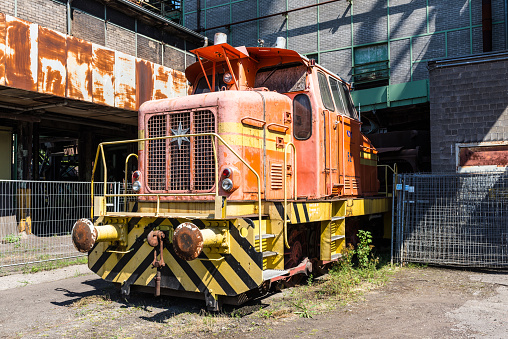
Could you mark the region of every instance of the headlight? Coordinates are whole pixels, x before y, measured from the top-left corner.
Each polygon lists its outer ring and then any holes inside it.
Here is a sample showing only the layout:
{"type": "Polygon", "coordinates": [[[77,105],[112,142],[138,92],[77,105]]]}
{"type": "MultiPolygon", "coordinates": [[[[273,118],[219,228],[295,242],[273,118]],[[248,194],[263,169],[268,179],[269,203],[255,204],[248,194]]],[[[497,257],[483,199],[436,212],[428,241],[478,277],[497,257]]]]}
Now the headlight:
{"type": "Polygon", "coordinates": [[[233,188],[233,183],[231,179],[227,178],[222,181],[222,185],[223,190],[228,192],[232,190],[233,188]]]}
{"type": "Polygon", "coordinates": [[[134,181],[136,182],[133,182],[132,186],[132,190],[135,192],[138,192],[139,191],[141,187],[141,183],[138,181],[134,181]]]}
{"type": "Polygon", "coordinates": [[[225,74],[224,72],[223,79],[224,83],[229,84],[231,84],[233,82],[233,78],[231,73],[227,72],[225,74]]]}

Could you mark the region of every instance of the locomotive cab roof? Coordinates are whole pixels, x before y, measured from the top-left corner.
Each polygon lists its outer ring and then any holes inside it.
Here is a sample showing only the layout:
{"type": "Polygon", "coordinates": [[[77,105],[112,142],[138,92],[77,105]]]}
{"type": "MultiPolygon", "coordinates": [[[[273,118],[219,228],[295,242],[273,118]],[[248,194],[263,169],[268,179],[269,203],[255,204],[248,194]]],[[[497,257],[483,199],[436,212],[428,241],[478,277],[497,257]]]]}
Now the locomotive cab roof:
{"type": "Polygon", "coordinates": [[[199,60],[185,69],[186,78],[193,84],[205,71],[209,75],[213,74],[214,63],[217,69],[225,69],[232,68],[235,64],[243,59],[254,63],[257,69],[273,65],[291,63],[297,63],[305,65],[309,65],[309,60],[298,53],[292,50],[277,48],[255,47],[249,47],[241,46],[236,48],[226,43],[215,45],[191,50],[199,60]]]}

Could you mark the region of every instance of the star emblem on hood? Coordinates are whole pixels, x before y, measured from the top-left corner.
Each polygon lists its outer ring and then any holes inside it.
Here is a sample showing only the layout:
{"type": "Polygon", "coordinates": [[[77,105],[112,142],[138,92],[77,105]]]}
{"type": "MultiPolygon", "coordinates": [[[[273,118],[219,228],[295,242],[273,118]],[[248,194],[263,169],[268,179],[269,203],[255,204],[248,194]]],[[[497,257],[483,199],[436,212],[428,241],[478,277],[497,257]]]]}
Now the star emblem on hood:
{"type": "Polygon", "coordinates": [[[172,138],[171,139],[171,143],[176,142],[178,143],[179,151],[180,149],[183,141],[191,142],[190,141],[187,137],[182,136],[185,135],[189,130],[189,128],[185,129],[182,128],[182,123],[180,122],[177,130],[171,129],[171,133],[172,132],[174,136],[180,136],[182,137],[172,138]]]}

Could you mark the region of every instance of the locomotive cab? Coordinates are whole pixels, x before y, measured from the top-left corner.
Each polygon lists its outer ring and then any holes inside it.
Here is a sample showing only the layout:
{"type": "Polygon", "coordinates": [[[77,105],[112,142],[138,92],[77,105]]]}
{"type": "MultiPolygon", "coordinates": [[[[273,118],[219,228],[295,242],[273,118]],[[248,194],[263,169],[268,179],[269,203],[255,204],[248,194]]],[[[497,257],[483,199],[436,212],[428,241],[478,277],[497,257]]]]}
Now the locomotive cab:
{"type": "MultiPolygon", "coordinates": [[[[186,68],[186,77],[192,85],[192,95],[146,102],[139,109],[139,139],[119,142],[138,144],[138,168],[132,175],[133,192],[107,193],[95,198],[92,214],[96,222],[80,219],[74,226],[72,238],[78,250],[89,252],[89,267],[105,279],[117,283],[126,295],[133,289],[162,294],[204,298],[209,308],[217,310],[222,302],[239,304],[268,290],[272,285],[297,275],[306,274],[339,258],[345,245],[345,217],[384,213],[389,210],[389,199],[377,196],[377,152],[360,130],[360,123],[349,93],[351,87],[343,79],[296,52],[282,48],[234,47],[224,43],[192,50],[199,61],[186,68]],[[109,211],[107,201],[117,197],[131,200],[124,211],[109,211]]],[[[96,159],[105,158],[105,148],[116,142],[100,144],[96,159]]]]}

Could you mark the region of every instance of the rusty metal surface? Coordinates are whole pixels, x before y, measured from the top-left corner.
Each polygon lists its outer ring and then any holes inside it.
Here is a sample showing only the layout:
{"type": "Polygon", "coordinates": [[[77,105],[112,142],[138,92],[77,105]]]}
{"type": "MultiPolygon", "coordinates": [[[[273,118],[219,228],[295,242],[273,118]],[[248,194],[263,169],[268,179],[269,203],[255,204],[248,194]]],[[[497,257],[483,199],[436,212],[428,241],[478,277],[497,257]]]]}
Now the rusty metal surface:
{"type": "Polygon", "coordinates": [[[136,79],[135,74],[136,68],[135,57],[120,52],[116,52],[115,61],[115,74],[117,75],[115,81],[115,107],[132,110],[136,110],[136,79]]]}
{"type": "Polygon", "coordinates": [[[93,81],[92,92],[93,102],[96,103],[114,106],[115,97],[114,93],[115,87],[114,83],[115,81],[115,76],[114,72],[115,68],[115,51],[104,48],[97,45],[93,45],[92,64],[92,73],[93,81]]]}
{"type": "Polygon", "coordinates": [[[188,261],[192,260],[197,258],[201,252],[203,248],[203,238],[201,232],[197,226],[189,222],[186,222],[179,225],[175,230],[173,236],[173,247],[176,254],[181,258],[188,261]]]}
{"type": "Polygon", "coordinates": [[[508,166],[508,145],[497,145],[493,146],[486,146],[468,147],[460,148],[459,161],[459,166],[508,166]]]}
{"type": "Polygon", "coordinates": [[[85,253],[92,249],[96,241],[97,237],[97,231],[91,221],[85,218],[81,218],[74,225],[72,231],[72,241],[76,249],[81,252],[85,253]]]}
{"type": "Polygon", "coordinates": [[[6,21],[5,14],[1,13],[0,13],[0,85],[5,85],[5,57],[6,37],[6,21]]]}
{"type": "Polygon", "coordinates": [[[43,27],[39,27],[38,34],[39,53],[38,62],[38,91],[44,93],[53,94],[61,97],[65,97],[66,77],[66,66],[67,61],[66,52],[66,36],[63,34],[43,27]]]}
{"type": "Polygon", "coordinates": [[[144,60],[140,59],[136,59],[136,89],[137,109],[142,103],[151,99],[153,91],[153,76],[154,66],[151,62],[144,60]]]}
{"type": "Polygon", "coordinates": [[[67,36],[67,97],[73,99],[88,101],[92,101],[92,74],[90,65],[92,60],[92,43],[90,43],[74,37],[67,36]]]}
{"type": "Polygon", "coordinates": [[[12,87],[32,91],[37,91],[37,54],[38,50],[37,39],[38,29],[37,25],[12,17],[6,15],[6,45],[5,52],[6,56],[5,65],[6,85],[12,87]]]}
{"type": "Polygon", "coordinates": [[[54,96],[76,100],[71,107],[69,102],[64,109],[53,108],[47,111],[62,114],[66,114],[132,124],[136,124],[136,111],[141,103],[154,99],[170,98],[187,95],[187,82],[183,73],[164,66],[159,65],[70,36],[0,13],[0,86],[8,86],[0,92],[0,104],[21,108],[41,106],[55,101],[54,96]],[[95,103],[100,105],[89,105],[95,103]]]}

